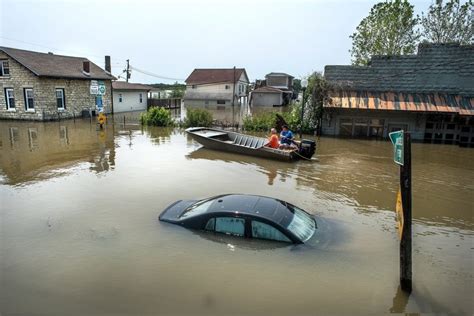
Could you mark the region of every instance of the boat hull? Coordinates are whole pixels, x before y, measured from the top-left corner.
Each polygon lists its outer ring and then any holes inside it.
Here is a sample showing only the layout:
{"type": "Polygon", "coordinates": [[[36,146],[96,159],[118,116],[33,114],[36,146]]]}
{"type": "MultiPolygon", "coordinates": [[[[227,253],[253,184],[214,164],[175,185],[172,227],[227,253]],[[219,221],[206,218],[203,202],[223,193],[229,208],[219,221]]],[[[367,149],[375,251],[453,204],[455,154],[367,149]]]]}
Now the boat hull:
{"type": "Polygon", "coordinates": [[[286,151],[264,147],[263,144],[267,141],[263,138],[255,137],[238,133],[216,129],[206,128],[188,128],[186,131],[192,138],[206,148],[215,150],[259,157],[284,161],[288,161],[297,160],[299,157],[295,151],[286,151]],[[255,148],[248,146],[237,145],[229,140],[226,140],[225,134],[231,139],[238,139],[240,137],[248,137],[253,138],[253,141],[263,145],[255,148]],[[212,137],[206,136],[205,131],[209,131],[208,135],[212,135],[212,132],[219,133],[220,136],[212,137]]]}

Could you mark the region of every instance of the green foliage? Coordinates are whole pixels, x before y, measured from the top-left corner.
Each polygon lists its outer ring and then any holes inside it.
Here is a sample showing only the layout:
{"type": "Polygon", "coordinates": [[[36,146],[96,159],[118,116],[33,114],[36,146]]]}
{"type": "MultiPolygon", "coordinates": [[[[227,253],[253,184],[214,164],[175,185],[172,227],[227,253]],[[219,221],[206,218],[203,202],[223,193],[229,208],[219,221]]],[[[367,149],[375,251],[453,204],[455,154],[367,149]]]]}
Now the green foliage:
{"type": "Polygon", "coordinates": [[[460,4],[460,0],[450,0],[443,6],[443,0],[437,0],[434,4],[430,5],[429,10],[427,14],[422,13],[421,23],[422,27],[422,34],[425,41],[437,43],[449,43],[456,42],[462,44],[469,44],[473,43],[474,29],[472,25],[474,5],[472,0],[467,1],[463,4],[460,4]]]}
{"type": "Polygon", "coordinates": [[[211,113],[209,111],[202,109],[193,109],[189,108],[186,112],[186,117],[184,121],[184,126],[187,127],[208,127],[212,125],[213,118],[211,113]]]}
{"type": "Polygon", "coordinates": [[[243,126],[244,130],[249,131],[269,131],[273,127],[275,127],[276,122],[276,118],[275,113],[269,112],[265,112],[249,116],[245,116],[243,119],[243,126]]]}
{"type": "Polygon", "coordinates": [[[173,119],[172,121],[171,113],[167,110],[161,107],[151,107],[146,113],[142,113],[142,114],[140,118],[140,122],[144,125],[162,126],[166,127],[167,126],[173,126],[174,124],[173,119]]]}
{"type": "Polygon", "coordinates": [[[354,65],[367,65],[372,55],[401,55],[414,53],[419,41],[420,33],[416,28],[419,21],[419,17],[414,15],[414,7],[406,0],[387,0],[373,6],[369,15],[360,22],[356,29],[356,32],[351,35],[352,43],[351,56],[354,65]]]}
{"type": "Polygon", "coordinates": [[[177,89],[185,91],[186,86],[185,84],[181,84],[176,81],[174,84],[157,83],[151,84],[150,85],[150,86],[163,90],[173,90],[177,89]]]}
{"type": "Polygon", "coordinates": [[[174,88],[176,89],[173,89],[171,93],[170,98],[182,98],[184,95],[184,89],[178,88],[174,88]]]}
{"type": "MultiPolygon", "coordinates": [[[[264,113],[255,114],[251,116],[247,116],[243,118],[243,129],[247,131],[261,131],[268,132],[272,128],[277,127],[277,117],[275,112],[262,112],[264,113]]],[[[288,111],[282,112],[277,114],[281,115],[287,124],[290,130],[294,132],[299,131],[300,122],[301,104],[290,104],[288,111]]],[[[303,132],[308,133],[312,132],[308,123],[303,123],[303,132]]]]}

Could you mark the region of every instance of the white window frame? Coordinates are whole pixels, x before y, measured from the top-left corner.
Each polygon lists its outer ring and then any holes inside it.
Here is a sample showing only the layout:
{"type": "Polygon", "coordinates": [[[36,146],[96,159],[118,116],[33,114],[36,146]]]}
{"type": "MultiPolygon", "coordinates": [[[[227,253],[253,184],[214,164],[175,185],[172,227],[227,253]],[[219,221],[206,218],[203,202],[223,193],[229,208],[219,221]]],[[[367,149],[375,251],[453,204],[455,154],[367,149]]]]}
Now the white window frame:
{"type": "Polygon", "coordinates": [[[56,104],[57,104],[57,100],[59,99],[57,94],[60,90],[61,93],[62,105],[62,107],[57,107],[58,110],[65,110],[65,98],[64,94],[65,94],[64,88],[56,88],[55,91],[56,100],[56,104]]]}
{"type": "Polygon", "coordinates": [[[0,59],[0,77],[6,76],[10,76],[10,70],[9,63],[8,59],[0,59]],[[8,74],[5,74],[4,72],[5,66],[4,68],[4,63],[7,63],[8,67],[7,66],[8,70],[8,74]]]}
{"type": "Polygon", "coordinates": [[[123,97],[122,93],[120,93],[118,94],[119,102],[120,103],[124,102],[123,101],[123,97]]]}
{"type": "Polygon", "coordinates": [[[33,88],[24,88],[24,93],[25,107],[25,111],[30,112],[35,112],[35,107],[34,92],[33,88]],[[28,92],[30,92],[31,90],[32,98],[31,98],[33,101],[33,105],[34,106],[30,107],[30,103],[28,99],[28,92]]]}
{"type": "Polygon", "coordinates": [[[14,93],[14,89],[12,88],[5,88],[5,95],[7,110],[10,111],[16,111],[16,107],[14,93]],[[11,98],[9,96],[9,92],[13,93],[12,94],[12,98],[14,102],[14,104],[12,108],[11,106],[10,100],[11,98]]]}
{"type": "Polygon", "coordinates": [[[141,93],[139,93],[139,102],[142,103],[143,103],[143,94],[141,93]]]}

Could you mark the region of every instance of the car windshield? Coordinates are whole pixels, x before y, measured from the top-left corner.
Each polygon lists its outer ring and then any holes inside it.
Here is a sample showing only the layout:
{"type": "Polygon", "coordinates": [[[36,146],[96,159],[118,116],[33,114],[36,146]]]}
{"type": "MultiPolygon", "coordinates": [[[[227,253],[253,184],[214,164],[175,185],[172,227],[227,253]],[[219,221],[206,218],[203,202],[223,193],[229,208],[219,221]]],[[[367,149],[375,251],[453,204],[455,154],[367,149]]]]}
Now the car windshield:
{"type": "Polygon", "coordinates": [[[315,233],[316,225],[315,221],[310,215],[294,206],[288,206],[294,210],[294,215],[292,219],[287,228],[289,230],[295,235],[302,241],[305,242],[312,237],[313,234],[315,233]]]}
{"type": "Polygon", "coordinates": [[[206,200],[199,201],[189,207],[184,211],[180,217],[181,218],[185,218],[205,213],[213,202],[214,202],[214,199],[208,200],[210,199],[206,199],[206,200]]]}

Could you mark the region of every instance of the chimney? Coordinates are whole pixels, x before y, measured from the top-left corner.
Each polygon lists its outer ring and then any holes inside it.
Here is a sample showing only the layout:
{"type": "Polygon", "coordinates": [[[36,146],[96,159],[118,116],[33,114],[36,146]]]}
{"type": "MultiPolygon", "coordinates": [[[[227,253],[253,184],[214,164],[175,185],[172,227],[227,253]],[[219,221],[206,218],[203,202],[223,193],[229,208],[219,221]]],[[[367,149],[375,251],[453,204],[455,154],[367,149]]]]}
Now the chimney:
{"type": "Polygon", "coordinates": [[[111,71],[111,60],[110,56],[107,56],[106,54],[105,59],[105,71],[109,73],[110,75],[111,71]]]}
{"type": "Polygon", "coordinates": [[[83,73],[87,75],[91,74],[90,73],[90,62],[88,60],[84,60],[83,63],[83,73]]]}

